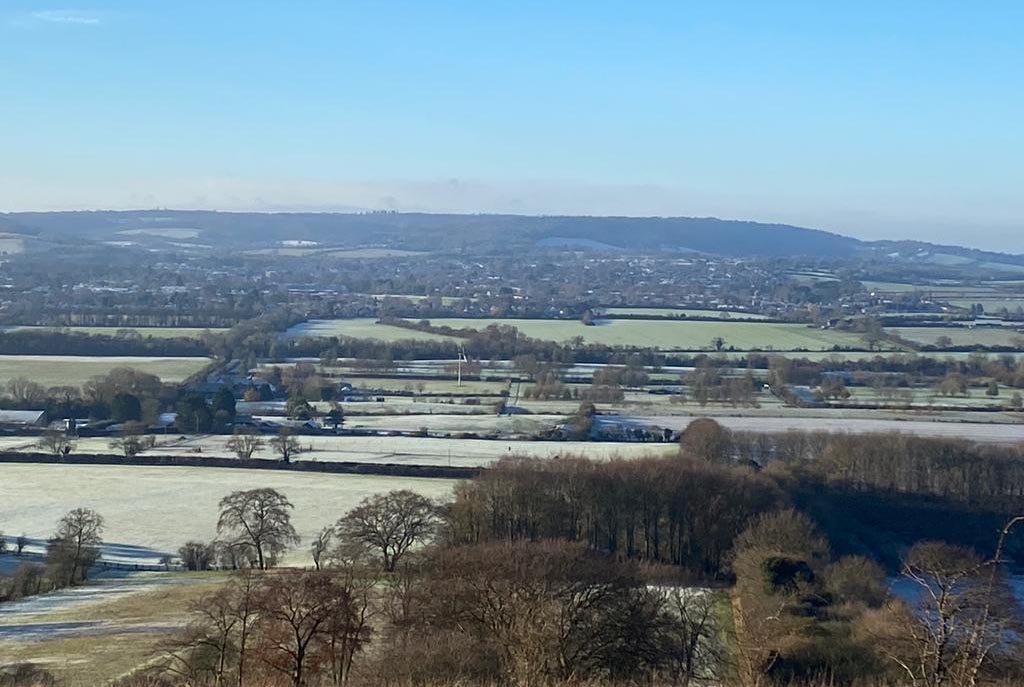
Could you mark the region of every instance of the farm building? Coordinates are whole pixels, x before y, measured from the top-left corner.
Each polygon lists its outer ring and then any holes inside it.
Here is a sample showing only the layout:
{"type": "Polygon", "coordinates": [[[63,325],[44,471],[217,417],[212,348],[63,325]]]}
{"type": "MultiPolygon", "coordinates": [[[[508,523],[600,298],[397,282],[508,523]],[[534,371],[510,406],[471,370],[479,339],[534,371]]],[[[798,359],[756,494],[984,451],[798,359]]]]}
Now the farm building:
{"type": "Polygon", "coordinates": [[[43,410],[4,410],[0,409],[0,431],[17,431],[39,429],[45,428],[47,423],[46,412],[43,410]]]}

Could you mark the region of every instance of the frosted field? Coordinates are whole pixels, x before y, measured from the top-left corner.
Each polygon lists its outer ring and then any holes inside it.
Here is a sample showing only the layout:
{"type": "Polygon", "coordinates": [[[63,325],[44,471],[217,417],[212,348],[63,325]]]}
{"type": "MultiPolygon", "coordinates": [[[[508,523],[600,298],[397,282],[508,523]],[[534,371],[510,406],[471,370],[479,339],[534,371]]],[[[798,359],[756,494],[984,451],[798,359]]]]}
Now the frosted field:
{"type": "MultiPolygon", "coordinates": [[[[717,415],[713,418],[723,426],[733,430],[766,433],[782,433],[790,431],[845,433],[853,434],[898,432],[918,436],[1007,444],[1024,442],[1024,424],[996,424],[918,420],[873,419],[861,417],[833,418],[807,417],[741,417],[717,415]]],[[[657,416],[622,418],[628,421],[680,430],[688,426],[695,418],[657,416]]]]}
{"type": "MultiPolygon", "coordinates": [[[[569,454],[581,454],[601,460],[615,456],[632,457],[661,454],[674,449],[672,444],[648,443],[581,442],[427,438],[404,436],[298,436],[298,440],[304,451],[294,459],[328,462],[350,462],[428,466],[478,467],[489,465],[504,457],[515,455],[548,458],[569,454]]],[[[179,440],[175,437],[158,443],[151,453],[159,455],[234,457],[234,453],[225,447],[228,436],[201,435],[179,440]]],[[[423,418],[418,425],[415,418],[381,418],[377,426],[382,432],[388,429],[417,429],[425,424],[435,428],[432,418],[423,418]]],[[[76,451],[83,453],[112,453],[108,439],[90,438],[76,441],[76,451]]],[[[265,446],[254,458],[278,461],[280,456],[265,446]]],[[[463,420],[453,417],[447,420],[454,424],[463,420]]],[[[0,480],[4,466],[0,463],[0,480]]]]}
{"type": "MultiPolygon", "coordinates": [[[[294,504],[292,522],[306,544],[322,527],[332,523],[367,496],[396,489],[410,489],[433,499],[448,498],[455,482],[451,480],[352,475],[337,475],[215,468],[28,465],[0,464],[0,530],[9,535],[25,534],[41,541],[51,535],[59,518],[69,510],[80,506],[95,509],[106,519],[105,542],[143,548],[139,549],[108,547],[109,554],[125,553],[150,563],[161,552],[174,553],[185,541],[214,539],[220,499],[235,490],[269,487],[282,491],[294,504]]],[[[305,544],[287,560],[300,563],[306,560],[305,544]]]]}
{"type": "MultiPolygon", "coordinates": [[[[481,330],[492,324],[513,326],[528,337],[544,340],[565,341],[580,335],[586,343],[633,347],[654,347],[666,350],[709,350],[713,337],[725,338],[725,346],[743,350],[791,350],[828,351],[837,345],[854,348],[863,347],[864,343],[859,335],[835,330],[824,330],[799,324],[784,324],[732,321],[607,320],[596,326],[587,326],[575,320],[438,318],[433,318],[430,323],[440,326],[446,325],[455,329],[470,328],[481,330]]],[[[335,320],[312,320],[288,329],[287,336],[344,336],[392,341],[403,340],[456,340],[448,337],[377,323],[372,317],[335,320]]]]}
{"type": "Polygon", "coordinates": [[[180,382],[209,363],[209,359],[201,357],[147,357],[125,356],[54,356],[32,355],[0,355],[0,385],[15,377],[26,377],[45,386],[67,385],[78,386],[94,376],[105,374],[117,367],[129,367],[158,376],[164,382],[180,382]]]}
{"type": "Polygon", "coordinates": [[[341,336],[388,341],[424,340],[433,341],[459,341],[458,338],[417,331],[393,326],[377,324],[375,318],[355,318],[344,320],[312,320],[295,325],[286,331],[285,336],[296,337],[306,336],[315,337],[328,337],[341,336]]]}

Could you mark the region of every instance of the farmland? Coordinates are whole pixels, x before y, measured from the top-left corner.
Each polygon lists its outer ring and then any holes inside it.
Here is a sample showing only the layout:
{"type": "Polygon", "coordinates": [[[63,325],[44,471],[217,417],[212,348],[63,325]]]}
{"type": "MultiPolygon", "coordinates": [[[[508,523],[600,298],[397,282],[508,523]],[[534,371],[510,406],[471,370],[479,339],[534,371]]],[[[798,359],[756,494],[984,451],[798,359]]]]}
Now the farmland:
{"type": "MultiPolygon", "coordinates": [[[[566,341],[578,336],[586,343],[631,347],[654,347],[665,350],[699,351],[712,349],[711,341],[717,337],[723,338],[725,347],[737,350],[828,351],[834,347],[863,348],[865,343],[857,334],[802,325],[733,321],[605,320],[593,327],[576,320],[504,319],[437,318],[430,321],[435,326],[482,329],[492,324],[514,326],[527,337],[552,341],[566,341]]],[[[452,338],[378,323],[372,317],[340,320],[317,320],[301,324],[289,330],[288,335],[339,336],[378,339],[384,341],[438,339],[452,338]]]]}
{"type": "Polygon", "coordinates": [[[55,386],[80,385],[92,377],[105,374],[117,367],[128,367],[156,375],[167,382],[180,382],[209,363],[209,359],[198,357],[64,356],[0,355],[0,384],[18,377],[26,377],[45,386],[55,386]]]}
{"type": "Polygon", "coordinates": [[[114,336],[119,336],[123,333],[132,334],[137,334],[142,337],[167,338],[184,338],[197,339],[206,333],[221,333],[226,332],[227,328],[173,327],[125,327],[91,326],[50,327],[28,326],[18,326],[10,329],[15,331],[32,330],[57,331],[80,334],[114,336]]]}
{"type": "Polygon", "coordinates": [[[323,337],[342,336],[358,338],[376,339],[389,342],[410,340],[457,341],[455,337],[446,336],[387,325],[378,324],[374,318],[355,318],[343,320],[312,320],[294,326],[286,332],[286,336],[296,337],[301,336],[323,337]]]}
{"type": "MultiPolygon", "coordinates": [[[[595,458],[634,457],[663,454],[673,450],[672,444],[646,443],[495,440],[466,438],[430,438],[411,436],[305,436],[299,440],[303,451],[295,459],[324,462],[349,462],[427,466],[482,467],[511,455],[552,458],[562,455],[585,453],[595,458]]],[[[496,431],[495,416],[473,418],[467,425],[466,419],[455,416],[414,416],[405,418],[376,418],[352,425],[372,427],[381,431],[416,430],[423,426],[439,432],[458,427],[455,434],[477,427],[480,432],[496,431]]],[[[227,436],[195,435],[182,439],[174,438],[159,440],[152,452],[159,455],[233,457],[234,453],[225,447],[227,436]]],[[[76,441],[77,451],[84,453],[111,453],[109,439],[88,438],[76,441]]],[[[508,429],[528,431],[532,426],[529,419],[507,418],[508,429]]],[[[267,446],[255,453],[254,458],[277,462],[280,457],[267,446]]],[[[32,450],[31,441],[2,440],[6,447],[32,450]]],[[[4,475],[8,466],[0,465],[0,475],[4,475]]],[[[232,474],[242,474],[240,470],[231,470],[232,474]]],[[[556,418],[544,418],[552,422],[556,418]]]]}
{"type": "MultiPolygon", "coordinates": [[[[80,506],[94,509],[106,518],[105,542],[138,546],[137,557],[153,561],[162,552],[174,552],[187,540],[209,541],[215,537],[219,499],[233,491],[269,486],[285,493],[295,506],[293,524],[305,541],[368,496],[396,489],[411,489],[431,498],[447,497],[455,483],[449,480],[366,476],[332,475],[216,468],[29,465],[0,464],[0,522],[6,533],[24,533],[33,539],[43,540],[51,534],[61,514],[80,506]]],[[[293,554],[292,562],[305,562],[305,547],[293,554]]]]}
{"type": "Polygon", "coordinates": [[[653,317],[659,318],[664,317],[695,318],[714,318],[726,320],[749,320],[753,321],[766,319],[766,316],[754,313],[723,310],[708,310],[677,308],[647,308],[643,307],[631,308],[614,307],[602,309],[604,313],[610,316],[653,317]]]}
{"type": "Polygon", "coordinates": [[[157,653],[170,632],[186,623],[189,605],[224,582],[224,577],[198,574],[162,573],[143,573],[127,577],[119,576],[100,578],[85,587],[54,592],[41,597],[5,604],[0,613],[0,654],[9,662],[32,662],[43,666],[64,680],[60,683],[68,687],[92,687],[104,684],[140,665],[157,653]]]}
{"type": "Polygon", "coordinates": [[[952,342],[952,346],[970,346],[974,345],[1021,348],[1024,341],[1024,334],[1010,327],[901,327],[888,329],[887,332],[916,343],[926,345],[936,345],[942,337],[948,337],[952,342]]]}

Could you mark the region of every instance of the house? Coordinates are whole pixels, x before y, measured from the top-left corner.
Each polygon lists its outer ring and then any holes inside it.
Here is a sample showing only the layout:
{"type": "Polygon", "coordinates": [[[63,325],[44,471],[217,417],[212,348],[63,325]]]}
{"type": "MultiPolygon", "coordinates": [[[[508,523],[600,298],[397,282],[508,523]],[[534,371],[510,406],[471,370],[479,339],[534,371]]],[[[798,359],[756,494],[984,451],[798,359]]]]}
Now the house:
{"type": "Polygon", "coordinates": [[[15,431],[38,430],[45,428],[47,425],[47,418],[45,410],[0,410],[0,431],[10,432],[15,431]]]}

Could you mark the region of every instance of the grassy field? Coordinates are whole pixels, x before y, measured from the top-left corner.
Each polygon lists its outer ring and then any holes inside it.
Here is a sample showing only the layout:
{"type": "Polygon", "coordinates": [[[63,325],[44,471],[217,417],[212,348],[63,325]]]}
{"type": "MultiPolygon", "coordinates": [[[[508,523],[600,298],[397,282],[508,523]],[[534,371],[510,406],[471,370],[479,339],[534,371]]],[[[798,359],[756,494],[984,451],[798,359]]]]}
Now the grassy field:
{"type": "Polygon", "coordinates": [[[635,308],[607,308],[603,311],[610,316],[620,315],[660,317],[685,317],[714,318],[726,320],[762,320],[767,318],[760,314],[715,310],[686,309],[674,308],[650,308],[639,307],[635,308]]]}
{"type": "Polygon", "coordinates": [[[15,377],[26,377],[45,386],[67,385],[76,386],[95,376],[105,374],[116,367],[129,367],[158,376],[165,382],[180,382],[209,363],[209,359],[198,357],[154,357],[60,356],[0,355],[0,385],[15,377]]]}
{"type": "MultiPolygon", "coordinates": [[[[148,467],[34,465],[0,464],[0,522],[5,533],[24,533],[34,539],[44,539],[52,533],[60,516],[76,507],[93,508],[106,518],[105,542],[141,547],[139,557],[155,552],[173,552],[188,540],[211,541],[215,536],[219,500],[234,490],[271,487],[284,492],[294,504],[293,523],[305,543],[324,526],[332,523],[367,496],[396,489],[411,489],[432,498],[446,497],[451,491],[454,481],[355,475],[342,475],[193,467],[148,467]]],[[[305,544],[288,558],[289,562],[303,564],[307,559],[305,544]]],[[[216,442],[223,446],[223,437],[216,442]]]]}
{"type": "Polygon", "coordinates": [[[226,582],[226,576],[218,574],[148,573],[129,576],[98,579],[87,586],[53,593],[4,605],[0,609],[0,651],[5,663],[31,662],[42,666],[59,677],[65,687],[94,687],[124,674],[141,665],[159,651],[160,645],[171,632],[187,623],[189,605],[226,582]]]}
{"type": "Polygon", "coordinates": [[[400,327],[377,324],[375,318],[356,318],[340,320],[311,320],[294,326],[287,330],[286,335],[295,337],[304,336],[318,337],[345,336],[356,338],[375,339],[386,341],[423,340],[452,341],[458,341],[458,338],[417,331],[400,327]]]}
{"type": "Polygon", "coordinates": [[[119,231],[119,234],[127,236],[149,236],[172,239],[183,240],[197,238],[199,235],[199,230],[193,228],[175,227],[160,227],[158,228],[145,228],[119,231]]]}
{"type": "Polygon", "coordinates": [[[1024,307],[1024,296],[1016,298],[990,298],[968,299],[951,299],[949,303],[955,306],[967,309],[976,304],[981,304],[986,314],[993,314],[999,312],[1004,309],[1012,313],[1024,307]]]}
{"type": "Polygon", "coordinates": [[[215,333],[222,333],[229,330],[225,328],[173,327],[126,327],[88,326],[54,327],[42,326],[18,326],[11,329],[15,331],[32,330],[67,331],[72,333],[91,334],[97,334],[111,336],[116,336],[119,332],[126,331],[136,332],[142,337],[165,338],[186,338],[197,339],[206,332],[215,333]]]}
{"type": "Polygon", "coordinates": [[[291,257],[306,257],[313,256],[328,257],[338,259],[362,259],[408,257],[428,254],[424,252],[385,248],[367,248],[343,249],[324,247],[302,247],[290,246],[288,247],[270,248],[247,251],[249,255],[271,255],[291,257]]]}
{"type": "MultiPolygon", "coordinates": [[[[784,324],[730,321],[715,322],[648,320],[611,320],[597,326],[587,326],[576,320],[502,319],[437,318],[430,320],[433,324],[453,327],[482,329],[493,323],[514,326],[527,336],[543,340],[564,341],[580,336],[588,343],[633,347],[655,347],[665,350],[710,350],[712,338],[724,337],[726,348],[733,347],[737,350],[790,350],[829,351],[833,346],[862,347],[864,343],[859,335],[833,330],[824,330],[799,324],[784,324]]],[[[446,339],[450,338],[388,325],[378,324],[371,318],[316,320],[301,324],[289,330],[289,335],[349,336],[389,341],[421,339],[446,339]]]]}
{"type": "Polygon", "coordinates": [[[861,281],[862,285],[869,291],[877,293],[902,294],[917,292],[930,294],[936,297],[963,298],[979,297],[980,298],[997,296],[1000,292],[993,288],[986,286],[972,286],[915,284],[898,282],[868,281],[861,281]]]}
{"type": "Polygon", "coordinates": [[[974,345],[1019,347],[1024,335],[1008,327],[978,327],[974,328],[956,327],[901,327],[899,328],[888,328],[887,332],[920,344],[936,344],[939,338],[946,336],[952,340],[954,346],[965,346],[974,345]]]}
{"type": "MultiPolygon", "coordinates": [[[[673,447],[664,444],[614,443],[437,438],[382,436],[305,436],[298,439],[303,450],[295,459],[325,462],[354,462],[435,466],[474,467],[487,466],[504,457],[518,455],[546,458],[582,453],[601,460],[615,456],[630,457],[663,453],[673,447]]],[[[392,430],[416,430],[423,428],[457,435],[463,431],[492,432],[501,429],[529,431],[540,425],[551,426],[562,417],[538,419],[534,416],[499,418],[493,415],[466,417],[439,413],[435,415],[367,417],[353,418],[347,423],[353,427],[370,427],[383,433],[392,430]]],[[[161,441],[152,452],[161,455],[195,456],[198,450],[204,456],[234,457],[234,453],[225,447],[227,436],[199,435],[180,440],[174,437],[161,441]]],[[[91,438],[78,440],[76,444],[78,452],[110,453],[109,439],[91,438]]],[[[268,447],[263,447],[253,458],[279,461],[279,456],[268,447]]],[[[344,481],[350,479],[378,480],[399,479],[382,477],[347,477],[339,474],[325,479],[344,481]]],[[[227,470],[242,476],[249,475],[245,470],[227,470]]],[[[308,477],[301,474],[285,473],[285,476],[308,477]]],[[[0,480],[7,467],[0,465],[0,480]]],[[[2,505],[0,507],[0,523],[4,522],[2,505]]]]}

